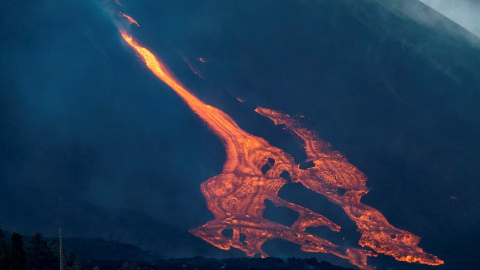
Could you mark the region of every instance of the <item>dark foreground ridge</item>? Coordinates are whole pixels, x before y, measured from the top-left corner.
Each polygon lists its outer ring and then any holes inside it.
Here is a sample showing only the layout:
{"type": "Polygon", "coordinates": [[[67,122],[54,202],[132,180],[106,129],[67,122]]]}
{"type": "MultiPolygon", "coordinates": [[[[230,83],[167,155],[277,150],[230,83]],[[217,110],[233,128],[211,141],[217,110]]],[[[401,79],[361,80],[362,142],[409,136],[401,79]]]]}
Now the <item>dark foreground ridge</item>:
{"type": "MultiPolygon", "coordinates": [[[[161,270],[178,269],[187,270],[191,269],[202,270],[212,270],[216,269],[229,270],[258,269],[313,270],[337,270],[350,269],[336,266],[324,261],[318,262],[316,258],[305,259],[301,258],[292,258],[284,259],[271,257],[267,258],[230,258],[218,259],[201,257],[185,258],[172,258],[168,259],[145,251],[134,245],[105,240],[100,238],[93,239],[73,238],[66,238],[64,247],[68,250],[62,249],[63,265],[65,270],[161,270]]],[[[24,237],[18,233],[10,233],[0,229],[0,270],[7,269],[25,270],[29,269],[59,269],[60,246],[58,240],[45,238],[39,232],[33,236],[24,237]]]]}
{"type": "Polygon", "coordinates": [[[175,270],[179,269],[186,270],[213,270],[217,269],[226,270],[242,270],[246,269],[257,270],[271,269],[292,270],[347,270],[352,268],[347,268],[336,266],[324,261],[318,262],[316,258],[303,259],[301,258],[293,258],[283,259],[270,257],[262,259],[260,258],[240,258],[218,259],[198,257],[188,258],[167,259],[161,260],[154,264],[137,262],[132,263],[128,262],[114,262],[110,261],[96,262],[90,265],[83,265],[88,269],[92,269],[96,267],[107,270],[126,269],[138,270],[141,269],[164,270],[175,270]]]}
{"type": "Polygon", "coordinates": [[[168,259],[158,255],[153,254],[131,244],[120,243],[115,241],[109,241],[99,238],[94,239],[74,238],[64,238],[65,247],[74,252],[76,256],[82,264],[82,269],[93,269],[97,267],[101,270],[138,270],[142,269],[163,270],[175,270],[179,269],[186,270],[192,269],[203,270],[211,270],[220,269],[224,270],[263,269],[306,270],[338,270],[351,269],[336,266],[324,261],[319,261],[315,258],[303,259],[305,258],[292,258],[284,259],[271,257],[263,259],[257,258],[225,258],[221,259],[207,258],[199,256],[190,258],[172,258],[168,259]]]}

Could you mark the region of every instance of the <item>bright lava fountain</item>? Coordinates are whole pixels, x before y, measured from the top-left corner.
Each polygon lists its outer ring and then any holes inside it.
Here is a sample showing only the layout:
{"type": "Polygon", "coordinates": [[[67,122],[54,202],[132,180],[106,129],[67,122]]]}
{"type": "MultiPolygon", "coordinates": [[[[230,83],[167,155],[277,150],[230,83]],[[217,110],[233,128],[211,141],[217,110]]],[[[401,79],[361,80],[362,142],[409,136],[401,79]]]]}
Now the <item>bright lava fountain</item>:
{"type": "Polygon", "coordinates": [[[392,256],[398,261],[413,262],[431,265],[439,265],[444,263],[441,259],[425,252],[418,245],[420,237],[391,225],[379,211],[360,202],[361,197],[367,193],[366,176],[346,159],[342,154],[332,149],[329,143],[322,140],[312,131],[304,127],[295,119],[285,114],[273,110],[257,107],[256,112],[272,120],[277,125],[281,123],[288,132],[302,141],[302,145],[307,155],[307,161],[313,162],[314,166],[307,169],[300,169],[291,156],[280,149],[272,146],[264,139],[248,133],[241,129],[232,118],[220,110],[204,103],[188,91],[149,50],[141,46],[125,31],[121,31],[122,37],[137,53],[140,58],[155,75],[175,91],[221,140],[226,150],[226,161],[221,174],[213,177],[201,184],[201,190],[215,219],[199,227],[190,230],[190,232],[217,247],[226,250],[232,247],[242,250],[249,256],[259,254],[263,257],[269,256],[260,248],[268,239],[279,238],[301,245],[302,251],[329,253],[348,260],[352,264],[361,269],[376,269],[367,264],[367,256],[375,256],[379,253],[392,256]],[[340,206],[357,226],[357,230],[361,235],[359,243],[362,248],[343,248],[329,241],[305,232],[306,228],[311,227],[325,226],[334,231],[340,231],[341,227],[320,214],[308,209],[279,198],[278,193],[287,182],[281,175],[288,173],[292,182],[301,183],[306,187],[326,197],[330,202],[340,206]],[[287,207],[300,215],[293,225],[289,227],[273,222],[262,217],[265,207],[265,200],[271,200],[275,205],[287,207]],[[221,232],[226,229],[234,231],[232,237],[226,237],[221,232]],[[265,174],[261,172],[265,165],[268,169],[265,174]]]}

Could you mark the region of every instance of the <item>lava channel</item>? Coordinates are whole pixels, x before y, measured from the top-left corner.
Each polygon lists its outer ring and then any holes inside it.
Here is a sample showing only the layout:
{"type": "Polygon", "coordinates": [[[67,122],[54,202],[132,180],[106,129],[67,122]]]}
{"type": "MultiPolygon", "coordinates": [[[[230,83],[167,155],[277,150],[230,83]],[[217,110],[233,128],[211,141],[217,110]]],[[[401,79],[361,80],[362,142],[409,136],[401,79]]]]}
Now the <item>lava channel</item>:
{"type": "Polygon", "coordinates": [[[272,110],[258,107],[255,112],[272,120],[276,124],[283,124],[286,130],[301,140],[308,159],[315,166],[302,170],[291,156],[282,150],[271,145],[264,139],[248,133],[240,128],[233,119],[222,111],[204,103],[186,89],[157,57],[147,49],[141,46],[126,32],[121,31],[122,38],[137,52],[139,57],[154,74],[176,92],[222,141],[226,152],[226,160],[221,174],[210,178],[201,184],[201,189],[209,209],[216,218],[203,225],[189,231],[220,249],[228,250],[232,247],[242,250],[249,256],[259,254],[263,257],[269,256],[260,248],[268,239],[279,238],[300,245],[303,251],[329,253],[345,259],[362,270],[376,269],[367,263],[367,257],[382,254],[393,256],[397,261],[414,262],[436,266],[444,263],[441,259],[425,252],[418,245],[420,237],[391,225],[379,211],[360,202],[361,197],[369,192],[366,186],[366,176],[346,159],[340,152],[334,151],[328,143],[320,139],[315,132],[304,127],[296,120],[288,115],[272,110]],[[326,197],[332,203],[340,206],[357,226],[357,230],[361,235],[358,248],[342,248],[338,245],[320,237],[307,233],[305,228],[323,226],[339,233],[341,227],[322,215],[311,210],[279,198],[278,192],[288,181],[279,176],[285,171],[289,173],[292,180],[326,197]],[[265,200],[271,200],[275,205],[286,207],[297,212],[299,216],[292,226],[286,226],[263,218],[263,212],[266,208],[265,200]],[[223,236],[222,231],[227,229],[234,231],[231,237],[223,236]],[[270,169],[263,174],[262,167],[269,164],[270,169]],[[338,193],[339,188],[344,192],[338,193]]]}

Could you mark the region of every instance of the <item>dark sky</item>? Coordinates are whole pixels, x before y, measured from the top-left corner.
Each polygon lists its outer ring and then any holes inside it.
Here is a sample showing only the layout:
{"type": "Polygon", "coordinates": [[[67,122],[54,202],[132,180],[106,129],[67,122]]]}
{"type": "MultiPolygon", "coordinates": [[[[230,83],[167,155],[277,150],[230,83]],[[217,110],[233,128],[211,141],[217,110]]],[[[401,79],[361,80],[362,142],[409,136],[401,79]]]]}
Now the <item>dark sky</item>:
{"type": "MultiPolygon", "coordinates": [[[[289,152],[300,162],[304,156],[293,139],[252,110],[256,105],[310,117],[304,123],[316,131],[369,177],[367,185],[371,191],[362,201],[380,210],[393,225],[422,237],[421,247],[445,260],[446,265],[434,269],[472,268],[479,265],[480,219],[479,181],[480,122],[479,95],[480,41],[446,20],[430,25],[416,21],[394,8],[366,1],[122,1],[122,8],[106,2],[45,0],[35,2],[19,1],[0,1],[0,228],[27,234],[38,232],[52,236],[61,225],[67,236],[98,237],[127,242],[170,256],[231,256],[240,254],[219,251],[186,232],[212,219],[199,188],[200,183],[220,172],[225,156],[221,143],[175,93],[152,75],[122,40],[112,19],[112,12],[122,11],[136,19],[141,27],[130,26],[131,33],[164,60],[179,79],[200,98],[230,115],[246,130],[289,152]],[[183,58],[201,71],[205,79],[196,77],[183,58]],[[236,96],[245,99],[246,103],[237,103],[236,96]],[[207,59],[206,63],[198,62],[197,57],[207,59]]],[[[355,227],[343,213],[318,196],[293,185],[281,191],[280,195],[299,204],[306,204],[351,229],[352,245],[356,243],[355,227]]],[[[423,266],[399,264],[381,255],[372,263],[393,269],[431,269],[423,266]]],[[[275,256],[290,256],[300,253],[283,244],[267,246],[275,256]]],[[[343,264],[330,256],[319,257],[343,264]]],[[[433,11],[417,5],[435,18],[433,11]]]]}

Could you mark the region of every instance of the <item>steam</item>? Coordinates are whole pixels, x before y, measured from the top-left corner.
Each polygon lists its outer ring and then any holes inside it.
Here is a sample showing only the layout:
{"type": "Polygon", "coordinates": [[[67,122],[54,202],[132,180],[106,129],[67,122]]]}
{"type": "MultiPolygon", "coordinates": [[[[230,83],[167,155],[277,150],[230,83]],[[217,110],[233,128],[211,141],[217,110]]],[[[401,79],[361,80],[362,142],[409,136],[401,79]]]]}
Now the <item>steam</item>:
{"type": "Polygon", "coordinates": [[[461,26],[477,36],[480,37],[480,2],[475,2],[468,0],[419,0],[422,2],[461,26]]]}
{"type": "Polygon", "coordinates": [[[111,21],[115,26],[118,29],[128,29],[128,24],[134,22],[130,21],[133,20],[138,26],[138,23],[129,16],[127,17],[120,12],[118,12],[118,6],[122,6],[121,5],[119,1],[112,2],[107,0],[100,0],[93,2],[109,17],[110,17],[111,21]],[[129,23],[126,23],[126,22],[120,19],[119,15],[126,19],[129,23]]]}

